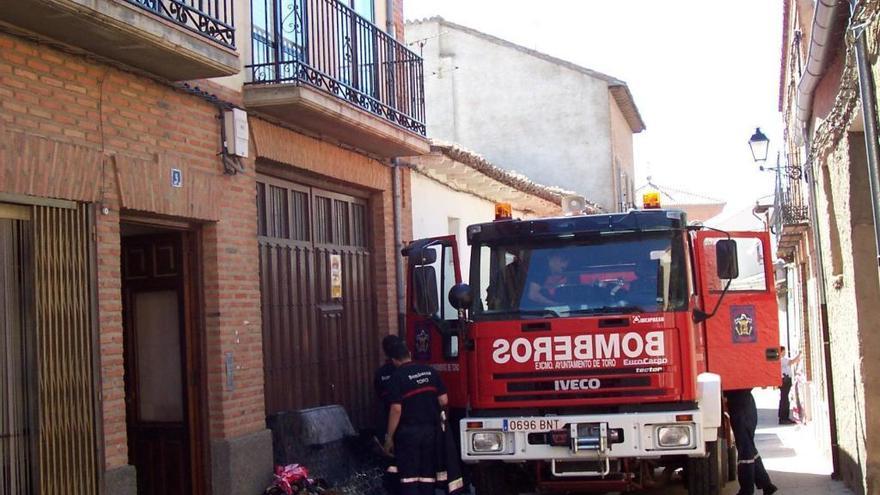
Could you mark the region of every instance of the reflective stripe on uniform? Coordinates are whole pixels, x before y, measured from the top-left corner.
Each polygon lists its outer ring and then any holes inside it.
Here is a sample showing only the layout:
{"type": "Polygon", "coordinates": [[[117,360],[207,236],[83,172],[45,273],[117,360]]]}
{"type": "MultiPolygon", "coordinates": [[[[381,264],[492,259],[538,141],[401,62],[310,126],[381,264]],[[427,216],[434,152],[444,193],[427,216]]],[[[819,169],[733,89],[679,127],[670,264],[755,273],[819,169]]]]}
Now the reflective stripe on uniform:
{"type": "Polygon", "coordinates": [[[436,476],[437,481],[447,481],[448,475],[446,471],[442,471],[437,473],[437,478],[436,476]]]}
{"type": "Polygon", "coordinates": [[[398,467],[394,465],[390,465],[386,470],[387,473],[398,473],[398,467]]]}
{"type": "Polygon", "coordinates": [[[402,483],[434,483],[437,481],[435,478],[427,477],[413,477],[409,478],[403,478],[399,481],[402,483]]]}
{"type": "Polygon", "coordinates": [[[463,481],[462,477],[457,479],[449,482],[448,485],[448,491],[450,492],[463,488],[463,481]]]}
{"type": "Polygon", "coordinates": [[[760,455],[756,455],[754,458],[750,459],[742,459],[738,460],[737,464],[753,464],[757,461],[756,460],[760,458],[760,455]]]}

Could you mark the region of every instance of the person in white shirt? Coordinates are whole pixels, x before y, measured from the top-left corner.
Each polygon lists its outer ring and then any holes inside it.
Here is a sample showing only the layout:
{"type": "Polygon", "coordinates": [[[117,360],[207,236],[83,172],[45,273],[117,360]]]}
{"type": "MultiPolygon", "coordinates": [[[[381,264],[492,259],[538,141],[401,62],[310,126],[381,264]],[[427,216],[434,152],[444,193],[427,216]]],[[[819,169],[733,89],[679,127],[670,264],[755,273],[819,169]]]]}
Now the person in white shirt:
{"type": "Polygon", "coordinates": [[[780,391],[780,399],[778,411],[778,416],[779,424],[794,424],[795,422],[790,419],[790,404],[789,395],[792,385],[792,366],[798,363],[801,357],[800,353],[794,357],[788,357],[786,353],[786,349],[783,345],[780,349],[780,357],[782,380],[780,391]]]}

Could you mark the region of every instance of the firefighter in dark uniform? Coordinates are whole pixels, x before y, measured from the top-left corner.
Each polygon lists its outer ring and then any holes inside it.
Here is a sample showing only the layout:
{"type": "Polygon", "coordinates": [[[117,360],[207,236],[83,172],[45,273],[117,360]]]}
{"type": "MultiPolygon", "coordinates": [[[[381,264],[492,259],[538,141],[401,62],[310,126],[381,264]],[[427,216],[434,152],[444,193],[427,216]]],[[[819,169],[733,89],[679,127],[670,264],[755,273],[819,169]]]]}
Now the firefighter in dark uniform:
{"type": "Polygon", "coordinates": [[[446,407],[448,399],[445,386],[433,368],[411,361],[411,354],[402,340],[392,350],[392,359],[397,368],[390,381],[390,409],[385,446],[386,452],[395,456],[401,483],[401,495],[433,495],[441,462],[438,456],[443,439],[437,431],[442,409],[446,407]]]}
{"type": "Polygon", "coordinates": [[[390,393],[389,384],[392,376],[397,368],[392,361],[391,354],[395,345],[402,341],[399,336],[393,335],[388,335],[382,339],[381,345],[386,358],[386,362],[376,370],[374,377],[374,389],[380,404],[379,419],[376,425],[376,429],[380,439],[384,439],[387,428],[388,413],[391,405],[389,401],[390,393]]]}
{"type": "MultiPolygon", "coordinates": [[[[384,440],[387,431],[389,411],[391,406],[390,399],[390,386],[391,378],[397,368],[392,359],[393,349],[402,343],[402,339],[395,335],[388,335],[382,339],[382,348],[386,358],[386,362],[376,370],[374,378],[374,389],[379,402],[380,410],[378,416],[379,420],[376,427],[378,438],[384,440]]],[[[391,495],[396,495],[400,493],[400,486],[396,463],[390,459],[383,477],[383,484],[387,492],[391,495]]]]}
{"type": "Polygon", "coordinates": [[[740,487],[737,495],[753,495],[756,487],[762,490],[764,495],[774,494],[778,489],[771,481],[755,445],[754,437],[757,425],[757,408],[750,388],[725,392],[732,427],[735,439],[738,458],[737,469],[737,475],[740,487]]]}

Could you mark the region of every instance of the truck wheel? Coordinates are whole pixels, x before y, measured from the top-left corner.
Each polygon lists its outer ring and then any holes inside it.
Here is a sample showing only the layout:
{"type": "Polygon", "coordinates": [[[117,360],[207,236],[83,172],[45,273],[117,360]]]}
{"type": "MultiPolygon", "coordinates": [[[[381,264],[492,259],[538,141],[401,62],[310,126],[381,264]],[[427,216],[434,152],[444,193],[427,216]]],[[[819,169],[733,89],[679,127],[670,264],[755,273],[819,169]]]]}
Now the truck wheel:
{"type": "Polygon", "coordinates": [[[709,454],[707,457],[699,458],[689,458],[687,466],[688,495],[720,495],[723,485],[720,445],[718,441],[706,443],[706,447],[709,454]]]}
{"type": "Polygon", "coordinates": [[[475,495],[509,495],[514,492],[510,490],[508,474],[504,464],[498,463],[481,464],[475,469],[474,476],[475,495]]]}

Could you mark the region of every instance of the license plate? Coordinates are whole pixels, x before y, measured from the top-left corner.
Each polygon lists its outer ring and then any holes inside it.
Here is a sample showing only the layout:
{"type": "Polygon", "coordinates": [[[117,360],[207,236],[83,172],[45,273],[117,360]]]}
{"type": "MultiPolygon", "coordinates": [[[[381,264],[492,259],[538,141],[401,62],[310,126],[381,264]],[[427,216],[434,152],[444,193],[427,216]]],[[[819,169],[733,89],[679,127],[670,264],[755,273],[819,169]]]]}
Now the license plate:
{"type": "Polygon", "coordinates": [[[531,432],[536,432],[551,431],[560,429],[562,425],[560,420],[556,419],[542,418],[527,418],[523,419],[503,419],[503,430],[507,432],[518,432],[522,431],[531,432]]]}

